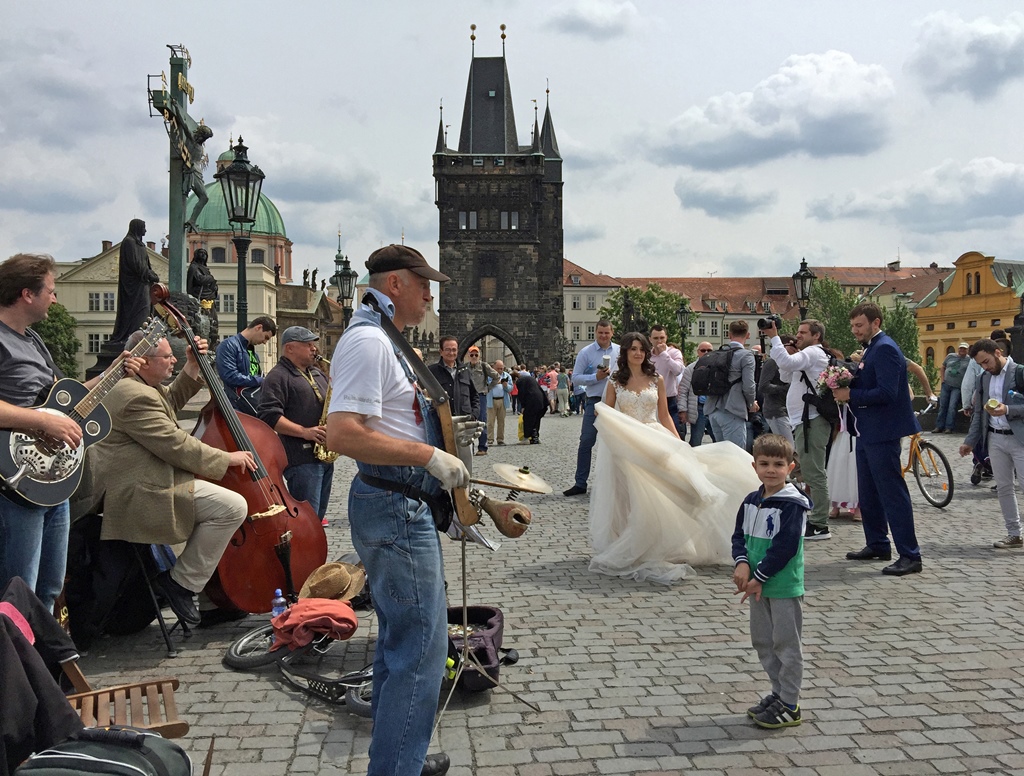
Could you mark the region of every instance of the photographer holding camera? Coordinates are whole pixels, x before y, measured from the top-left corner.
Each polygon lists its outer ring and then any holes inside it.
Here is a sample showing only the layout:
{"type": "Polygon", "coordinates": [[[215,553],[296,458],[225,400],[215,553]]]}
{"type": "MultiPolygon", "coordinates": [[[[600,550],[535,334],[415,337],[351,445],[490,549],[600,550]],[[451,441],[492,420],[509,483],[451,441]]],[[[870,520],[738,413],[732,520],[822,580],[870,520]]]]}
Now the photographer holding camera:
{"type": "Polygon", "coordinates": [[[797,352],[791,354],[783,344],[778,332],[780,321],[777,315],[758,320],[758,327],[771,341],[771,358],[777,363],[781,378],[791,383],[787,395],[787,408],[795,441],[801,476],[809,488],[813,506],[808,518],[804,540],[831,539],[828,522],[830,504],[826,471],[826,450],[832,434],[832,424],[819,415],[816,409],[804,400],[804,395],[817,393],[817,378],[829,365],[829,355],[824,348],[824,325],[811,318],[800,323],[796,337],[797,352]]]}

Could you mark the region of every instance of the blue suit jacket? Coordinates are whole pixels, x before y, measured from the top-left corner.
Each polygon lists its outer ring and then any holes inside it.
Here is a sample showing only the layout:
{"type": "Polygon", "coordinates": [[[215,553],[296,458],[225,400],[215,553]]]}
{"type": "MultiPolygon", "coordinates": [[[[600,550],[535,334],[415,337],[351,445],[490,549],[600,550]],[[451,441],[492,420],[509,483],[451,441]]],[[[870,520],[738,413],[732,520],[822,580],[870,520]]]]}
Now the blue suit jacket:
{"type": "Polygon", "coordinates": [[[859,438],[867,444],[897,440],[922,430],[913,411],[910,398],[905,357],[894,341],[881,331],[865,350],[859,369],[851,385],[850,404],[855,413],[859,438]]]}

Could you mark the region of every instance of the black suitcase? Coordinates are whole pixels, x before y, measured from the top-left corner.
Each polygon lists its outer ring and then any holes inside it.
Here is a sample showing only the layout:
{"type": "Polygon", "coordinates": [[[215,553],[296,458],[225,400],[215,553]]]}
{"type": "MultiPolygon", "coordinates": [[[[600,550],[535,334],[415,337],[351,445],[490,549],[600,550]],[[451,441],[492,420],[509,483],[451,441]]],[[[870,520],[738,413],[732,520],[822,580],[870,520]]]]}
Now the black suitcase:
{"type": "MultiPolygon", "coordinates": [[[[514,664],[518,659],[518,653],[511,649],[502,649],[504,623],[502,610],[491,606],[467,606],[467,619],[469,628],[468,651],[472,657],[466,662],[458,681],[458,688],[468,692],[482,692],[496,687],[501,666],[514,664]]],[[[461,655],[463,651],[463,607],[448,607],[449,636],[456,651],[461,655]]]]}
{"type": "Polygon", "coordinates": [[[31,756],[15,770],[15,776],[76,776],[82,774],[97,774],[103,776],[193,776],[193,765],[187,753],[176,744],[156,734],[125,727],[86,728],[63,742],[31,756]]]}

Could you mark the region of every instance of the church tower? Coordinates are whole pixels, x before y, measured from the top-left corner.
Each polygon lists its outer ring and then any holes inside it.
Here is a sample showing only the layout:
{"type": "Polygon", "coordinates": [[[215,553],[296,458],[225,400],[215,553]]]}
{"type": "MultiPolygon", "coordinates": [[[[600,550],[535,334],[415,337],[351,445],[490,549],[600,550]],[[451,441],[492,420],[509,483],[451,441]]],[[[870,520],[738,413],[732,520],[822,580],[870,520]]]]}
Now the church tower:
{"type": "Polygon", "coordinates": [[[460,336],[460,353],[489,334],[503,341],[519,361],[534,365],[554,361],[560,336],[564,330],[563,293],[562,165],[549,106],[545,106],[543,128],[539,127],[535,109],[531,144],[519,145],[504,49],[504,28],[502,24],[502,57],[476,57],[474,44],[457,151],[449,148],[442,113],[433,160],[435,199],[439,212],[439,269],[453,280],[441,286],[440,331],[460,336]]]}

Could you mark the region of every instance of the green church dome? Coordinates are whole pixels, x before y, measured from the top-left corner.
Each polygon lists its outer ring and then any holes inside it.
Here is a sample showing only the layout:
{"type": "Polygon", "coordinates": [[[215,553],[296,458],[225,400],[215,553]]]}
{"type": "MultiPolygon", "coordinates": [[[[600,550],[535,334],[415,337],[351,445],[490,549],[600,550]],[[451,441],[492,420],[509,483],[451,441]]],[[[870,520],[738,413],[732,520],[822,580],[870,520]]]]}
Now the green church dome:
{"type": "MultiPolygon", "coordinates": [[[[205,185],[208,201],[195,225],[198,232],[207,233],[231,233],[231,225],[228,219],[222,188],[219,182],[215,180],[205,185]]],[[[284,223],[279,211],[268,197],[261,193],[257,217],[251,233],[287,237],[284,223]]],[[[190,194],[186,203],[185,211],[190,219],[196,203],[196,195],[190,194]]]]}

